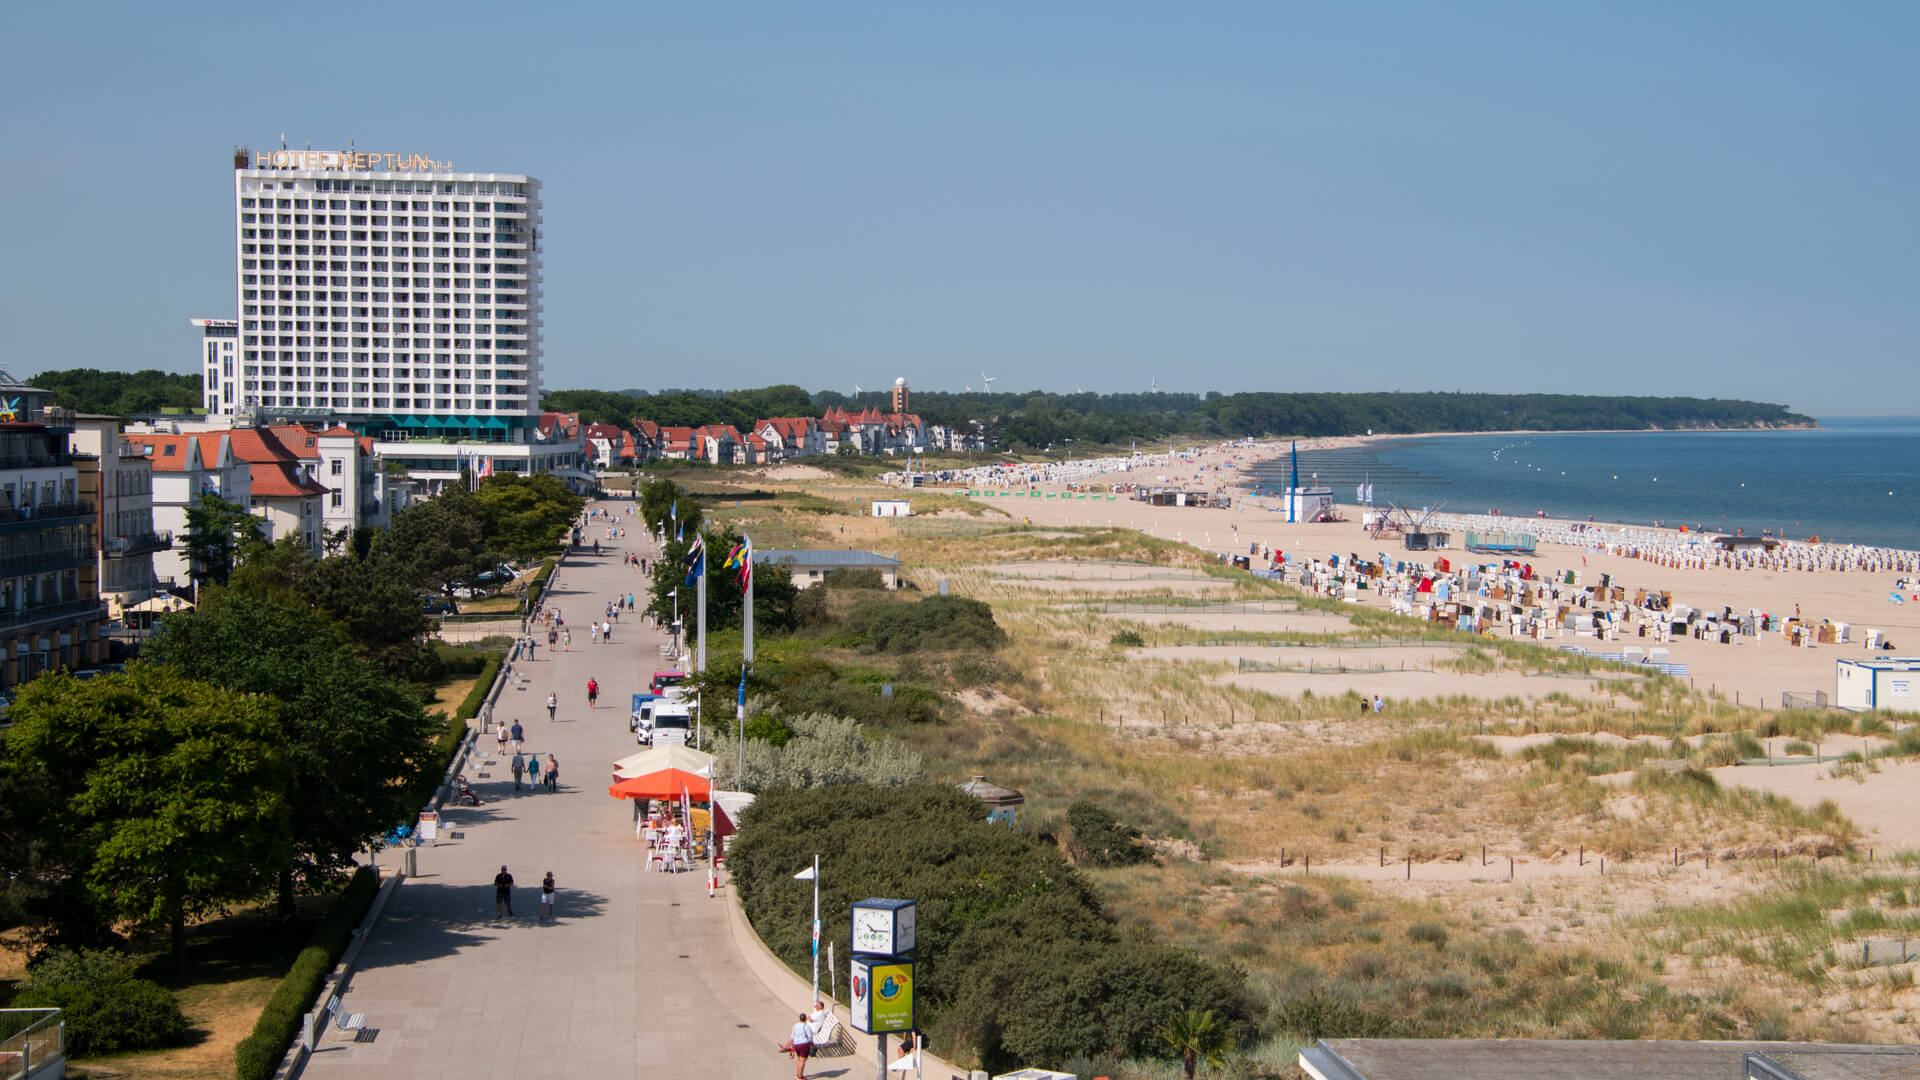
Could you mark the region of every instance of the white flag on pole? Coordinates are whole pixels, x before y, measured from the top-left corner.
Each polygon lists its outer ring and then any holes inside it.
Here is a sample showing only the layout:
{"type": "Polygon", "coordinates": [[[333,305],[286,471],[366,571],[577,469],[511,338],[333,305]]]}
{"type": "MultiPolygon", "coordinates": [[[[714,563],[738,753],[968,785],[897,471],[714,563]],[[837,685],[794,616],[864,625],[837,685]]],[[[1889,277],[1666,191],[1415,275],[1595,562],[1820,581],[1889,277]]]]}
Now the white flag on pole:
{"type": "Polygon", "coordinates": [[[811,866],[806,869],[792,876],[796,880],[814,880],[815,876],[815,869],[811,866]]]}

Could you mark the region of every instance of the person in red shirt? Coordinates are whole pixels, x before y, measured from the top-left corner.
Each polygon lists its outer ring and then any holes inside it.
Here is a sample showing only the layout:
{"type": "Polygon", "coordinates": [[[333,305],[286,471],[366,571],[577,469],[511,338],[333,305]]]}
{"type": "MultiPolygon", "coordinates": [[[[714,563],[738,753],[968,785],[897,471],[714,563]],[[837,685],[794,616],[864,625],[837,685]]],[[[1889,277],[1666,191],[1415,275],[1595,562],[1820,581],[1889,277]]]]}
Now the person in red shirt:
{"type": "Polygon", "coordinates": [[[595,707],[598,691],[598,685],[596,680],[590,678],[587,683],[587,696],[590,709],[595,707]]]}

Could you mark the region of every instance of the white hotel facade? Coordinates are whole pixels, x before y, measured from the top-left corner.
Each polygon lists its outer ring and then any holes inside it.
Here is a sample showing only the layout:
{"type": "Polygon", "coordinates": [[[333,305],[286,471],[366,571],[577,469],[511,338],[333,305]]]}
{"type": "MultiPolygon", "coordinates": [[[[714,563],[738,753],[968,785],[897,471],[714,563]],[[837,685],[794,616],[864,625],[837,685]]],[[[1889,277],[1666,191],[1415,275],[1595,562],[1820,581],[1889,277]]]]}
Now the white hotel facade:
{"type": "Polygon", "coordinates": [[[237,330],[202,319],[204,400],[215,423],[339,422],[373,441],[375,457],[400,461],[432,487],[483,461],[499,472],[552,472],[583,479],[580,444],[541,444],[538,433],[542,348],[541,202],[539,180],[523,174],[453,172],[448,164],[416,155],[241,149],[233,157],[237,330]]]}

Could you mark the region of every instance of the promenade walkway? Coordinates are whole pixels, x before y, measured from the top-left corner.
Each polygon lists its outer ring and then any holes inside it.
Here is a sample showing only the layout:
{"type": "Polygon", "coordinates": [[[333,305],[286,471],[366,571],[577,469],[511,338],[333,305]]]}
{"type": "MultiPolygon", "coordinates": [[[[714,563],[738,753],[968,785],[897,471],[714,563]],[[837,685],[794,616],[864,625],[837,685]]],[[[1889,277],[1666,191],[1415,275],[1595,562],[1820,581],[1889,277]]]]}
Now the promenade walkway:
{"type": "MultiPolygon", "coordinates": [[[[734,944],[724,897],[708,898],[705,872],[646,873],[629,806],[607,796],[612,761],[637,749],[627,726],[628,701],[657,668],[663,636],[646,628],[639,612],[622,615],[610,644],[591,645],[585,627],[617,593],[641,595],[645,580],[623,563],[628,551],[656,554],[623,500],[604,503],[630,531],[627,539],[599,555],[572,555],[554,576],[546,600],[576,626],[571,651],[551,653],[542,641],[535,660],[518,663],[532,681],[502,691],[495,720],[523,722],[528,754],[558,756],[560,791],[519,791],[503,759],[476,756],[466,770],[485,803],[444,809],[439,844],[417,849],[418,873],[399,886],[364,949],[344,1003],[379,1034],[366,1044],[331,1029],[305,1067],[309,1077],[483,1080],[499,1077],[781,1078],[792,1075],[793,1064],[775,1050],[806,1001],[775,999],[734,944]],[[516,879],[512,918],[495,918],[492,877],[504,863],[516,879]],[[554,920],[539,920],[539,882],[550,869],[559,887],[554,920]],[[584,688],[590,676],[600,684],[599,708],[588,710],[584,688]],[[549,690],[560,694],[557,721],[549,723],[544,707],[549,690]]],[[[816,1059],[808,1076],[872,1076],[872,1058],[816,1059]]],[[[495,749],[487,737],[476,755],[495,749]]]]}

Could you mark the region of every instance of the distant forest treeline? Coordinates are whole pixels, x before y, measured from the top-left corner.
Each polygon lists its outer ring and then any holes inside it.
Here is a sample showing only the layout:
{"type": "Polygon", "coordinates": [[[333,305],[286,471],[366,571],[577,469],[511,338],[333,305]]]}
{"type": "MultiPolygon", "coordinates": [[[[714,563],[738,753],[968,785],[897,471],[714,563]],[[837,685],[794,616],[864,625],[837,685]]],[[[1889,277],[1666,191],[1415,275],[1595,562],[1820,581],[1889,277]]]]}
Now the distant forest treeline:
{"type": "MultiPolygon", "coordinates": [[[[1463,393],[1009,393],[1001,394],[913,391],[910,408],[928,422],[969,430],[978,420],[994,448],[1039,449],[1069,442],[1120,445],[1135,441],[1273,436],[1516,430],[1558,431],[1811,426],[1814,420],[1776,404],[1722,399],[1463,393]]],[[[585,421],[625,425],[638,418],[678,427],[728,423],[743,431],[763,417],[820,415],[827,407],[889,409],[888,393],[811,392],[791,384],[741,390],[674,390],[651,394],[638,391],[556,390],[542,396],[544,409],[579,412],[585,421]]],[[[125,416],[200,405],[200,377],[153,370],[122,372],[82,368],[41,372],[28,381],[53,393],[54,403],[86,412],[125,416]]]]}
{"type": "Polygon", "coordinates": [[[105,371],[88,368],[43,371],[27,380],[31,386],[52,392],[52,404],[69,407],[79,412],[123,416],[157,412],[164,408],[196,408],[201,405],[202,379],[196,374],[179,374],[150,369],[135,372],[105,371]]]}
{"type": "MultiPolygon", "coordinates": [[[[1776,404],[1721,399],[1465,393],[1244,393],[998,394],[913,391],[910,408],[928,422],[963,427],[980,420],[994,445],[1028,450],[1071,441],[1114,445],[1177,438],[1356,434],[1520,430],[1552,431],[1811,426],[1815,421],[1776,404]]],[[[658,394],[588,390],[552,391],[543,397],[545,409],[580,412],[586,421],[624,424],[636,417],[678,427],[729,423],[742,430],[763,417],[819,414],[828,407],[888,409],[889,394],[875,391],[854,396],[828,390],[810,394],[797,385],[783,385],[743,391],[674,391],[658,394]]]]}

